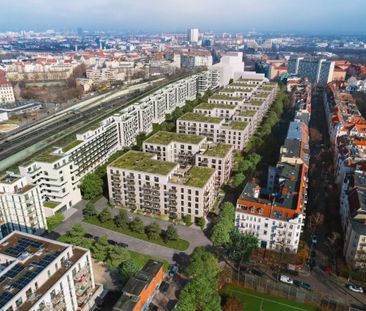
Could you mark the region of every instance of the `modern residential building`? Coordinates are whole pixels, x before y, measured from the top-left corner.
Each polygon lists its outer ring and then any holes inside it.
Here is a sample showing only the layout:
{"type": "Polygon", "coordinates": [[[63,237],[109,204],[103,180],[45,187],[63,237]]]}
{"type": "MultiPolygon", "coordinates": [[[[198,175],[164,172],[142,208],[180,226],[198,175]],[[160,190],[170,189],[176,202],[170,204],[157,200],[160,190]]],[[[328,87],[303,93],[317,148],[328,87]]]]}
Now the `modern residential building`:
{"type": "Polygon", "coordinates": [[[135,274],[135,276],[131,277],[123,288],[122,291],[122,295],[114,306],[112,311],[143,311],[147,309],[153,298],[157,294],[159,287],[162,282],[164,278],[165,274],[163,270],[163,264],[160,262],[149,260],[140,271],[135,274]]]}
{"type": "Polygon", "coordinates": [[[288,62],[288,72],[290,75],[294,75],[298,76],[302,78],[307,77],[312,84],[318,84],[325,85],[332,81],[333,77],[335,62],[331,61],[327,61],[326,59],[314,59],[298,57],[291,58],[288,62]]]}
{"type": "Polygon", "coordinates": [[[135,210],[142,210],[148,213],[152,213],[162,215],[167,215],[171,218],[180,218],[184,215],[189,215],[196,220],[201,217],[206,216],[209,211],[213,206],[216,196],[216,189],[215,184],[217,171],[213,169],[203,167],[191,166],[179,167],[178,163],[157,160],[156,154],[133,151],[129,151],[118,159],[111,163],[107,168],[109,195],[110,202],[135,210]]]}
{"type": "Polygon", "coordinates": [[[33,235],[15,231],[0,241],[0,309],[6,311],[31,311],[48,310],[85,311],[92,310],[96,299],[101,293],[103,289],[102,285],[95,284],[90,251],[86,249],[33,235]]]}
{"type": "Polygon", "coordinates": [[[9,172],[0,178],[0,238],[2,238],[11,232],[16,230],[28,233],[37,234],[42,234],[47,228],[43,207],[43,200],[38,186],[35,185],[28,182],[26,178],[9,172]]]}
{"type": "Polygon", "coordinates": [[[1,81],[0,79],[0,105],[3,104],[11,103],[15,102],[15,99],[13,87],[11,83],[6,81],[1,81]]]}
{"type": "Polygon", "coordinates": [[[243,52],[229,52],[222,56],[219,63],[215,64],[209,68],[209,71],[214,70],[219,72],[219,86],[224,86],[230,83],[230,79],[235,80],[242,76],[244,72],[243,52]]]}

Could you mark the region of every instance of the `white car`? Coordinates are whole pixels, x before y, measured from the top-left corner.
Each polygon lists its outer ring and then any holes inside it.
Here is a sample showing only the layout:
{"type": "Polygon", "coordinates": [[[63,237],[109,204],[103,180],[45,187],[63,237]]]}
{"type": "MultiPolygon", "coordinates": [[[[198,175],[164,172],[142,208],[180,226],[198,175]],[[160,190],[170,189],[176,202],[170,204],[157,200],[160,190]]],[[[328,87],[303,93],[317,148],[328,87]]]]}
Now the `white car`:
{"type": "Polygon", "coordinates": [[[348,289],[354,292],[361,293],[363,293],[363,288],[361,287],[355,286],[357,285],[348,284],[347,287],[348,289]]]}
{"type": "Polygon", "coordinates": [[[289,277],[285,275],[281,275],[280,277],[280,281],[287,284],[291,284],[292,286],[293,282],[293,279],[292,279],[289,277]]]}

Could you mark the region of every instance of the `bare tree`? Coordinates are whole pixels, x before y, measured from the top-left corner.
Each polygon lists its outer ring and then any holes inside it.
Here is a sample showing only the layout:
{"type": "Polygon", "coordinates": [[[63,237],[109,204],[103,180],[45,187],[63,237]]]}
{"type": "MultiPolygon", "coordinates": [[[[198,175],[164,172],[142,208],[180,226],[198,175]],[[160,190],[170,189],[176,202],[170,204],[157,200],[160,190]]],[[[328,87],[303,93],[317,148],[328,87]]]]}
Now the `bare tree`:
{"type": "Polygon", "coordinates": [[[314,234],[317,230],[320,225],[323,224],[324,220],[324,214],[320,213],[321,212],[317,212],[310,215],[309,220],[308,226],[311,233],[314,234]]]}

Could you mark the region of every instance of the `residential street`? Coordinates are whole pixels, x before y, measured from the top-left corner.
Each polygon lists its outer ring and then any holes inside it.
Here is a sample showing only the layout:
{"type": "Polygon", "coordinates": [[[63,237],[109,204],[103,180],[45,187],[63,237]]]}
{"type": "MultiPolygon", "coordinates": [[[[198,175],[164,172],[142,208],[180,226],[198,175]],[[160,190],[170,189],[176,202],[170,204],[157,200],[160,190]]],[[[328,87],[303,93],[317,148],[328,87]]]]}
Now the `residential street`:
{"type": "MultiPolygon", "coordinates": [[[[82,210],[87,202],[83,201],[78,204],[74,207],[78,210],[64,221],[55,231],[48,234],[48,237],[55,238],[66,233],[74,224],[81,223],[86,228],[88,233],[94,236],[100,236],[106,234],[108,239],[128,244],[128,249],[137,252],[147,255],[159,257],[168,260],[169,262],[184,261],[186,258],[196,247],[201,246],[211,245],[211,241],[206,237],[200,228],[194,226],[188,227],[177,225],[177,231],[182,239],[189,241],[190,245],[188,249],[184,252],[176,250],[142,240],[120,233],[83,222],[82,210]]],[[[146,225],[155,220],[163,230],[170,224],[170,222],[130,213],[128,215],[138,216],[146,225]]],[[[107,201],[104,197],[94,204],[99,212],[105,207],[107,201]]],[[[114,208],[112,211],[113,215],[118,214],[119,210],[114,208]]]]}

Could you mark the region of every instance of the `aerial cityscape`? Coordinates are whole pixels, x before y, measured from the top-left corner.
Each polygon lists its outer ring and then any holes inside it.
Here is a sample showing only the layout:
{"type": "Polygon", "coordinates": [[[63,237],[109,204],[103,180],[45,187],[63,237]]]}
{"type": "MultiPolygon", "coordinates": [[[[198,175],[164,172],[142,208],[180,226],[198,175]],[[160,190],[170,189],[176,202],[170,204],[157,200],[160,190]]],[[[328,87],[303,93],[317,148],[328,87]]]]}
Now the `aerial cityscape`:
{"type": "Polygon", "coordinates": [[[0,14],[0,311],[265,311],[366,310],[366,170],[366,2],[359,0],[341,1],[239,0],[218,1],[116,0],[26,0],[18,1],[2,0],[0,14]]]}

